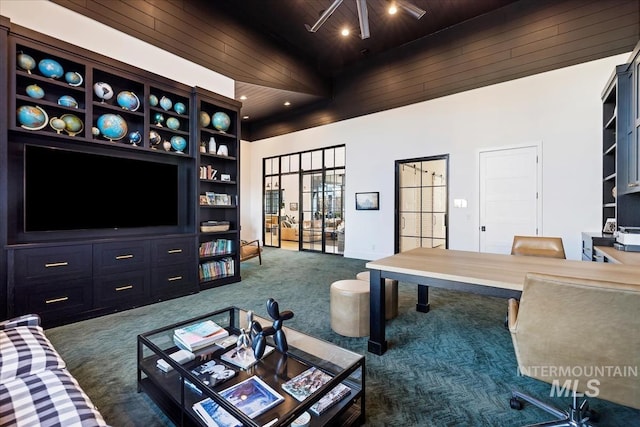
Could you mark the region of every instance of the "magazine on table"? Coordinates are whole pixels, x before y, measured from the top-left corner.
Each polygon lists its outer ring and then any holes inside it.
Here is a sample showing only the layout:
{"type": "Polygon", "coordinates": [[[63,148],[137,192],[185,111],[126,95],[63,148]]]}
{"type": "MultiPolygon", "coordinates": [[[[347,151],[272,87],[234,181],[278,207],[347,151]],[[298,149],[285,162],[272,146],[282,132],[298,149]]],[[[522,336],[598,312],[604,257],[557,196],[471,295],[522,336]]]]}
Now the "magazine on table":
{"type": "Polygon", "coordinates": [[[284,383],[281,386],[284,390],[299,401],[302,401],[332,379],[330,375],[315,367],[310,367],[310,368],[284,383]]]}
{"type": "Polygon", "coordinates": [[[174,341],[179,347],[192,352],[213,344],[216,341],[228,336],[229,332],[216,323],[211,320],[207,320],[198,323],[179,328],[174,331],[174,341]]]}
{"type": "MultiPolygon", "coordinates": [[[[252,348],[237,348],[237,347],[228,351],[220,356],[221,360],[225,361],[232,364],[244,369],[252,366],[257,363],[254,353],[252,348]]],[[[265,349],[263,357],[264,357],[274,351],[274,347],[267,345],[265,349]]]]}
{"type": "Polygon", "coordinates": [[[211,398],[207,398],[194,404],[193,409],[196,413],[205,423],[209,427],[241,427],[242,423],[240,422],[211,398]]]}
{"type": "Polygon", "coordinates": [[[218,393],[226,399],[249,417],[253,418],[265,412],[284,401],[284,397],[278,393],[266,383],[257,376],[252,376],[218,393]]]}
{"type": "Polygon", "coordinates": [[[340,383],[319,400],[318,402],[311,406],[310,411],[317,415],[320,415],[330,408],[336,404],[345,397],[350,394],[351,390],[349,387],[341,383],[340,383]]]}

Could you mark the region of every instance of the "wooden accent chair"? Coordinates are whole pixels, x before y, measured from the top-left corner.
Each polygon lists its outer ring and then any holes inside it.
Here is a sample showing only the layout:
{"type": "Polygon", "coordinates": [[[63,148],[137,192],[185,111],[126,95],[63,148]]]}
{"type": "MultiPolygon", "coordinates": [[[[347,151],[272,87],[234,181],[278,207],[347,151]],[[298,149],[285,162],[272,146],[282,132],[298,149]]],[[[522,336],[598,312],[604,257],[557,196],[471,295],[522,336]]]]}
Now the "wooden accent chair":
{"type": "Polygon", "coordinates": [[[637,373],[640,363],[640,319],[637,312],[640,305],[640,288],[629,284],[529,273],[526,276],[520,301],[509,299],[509,327],[520,374],[550,383],[551,396],[554,390],[560,395],[562,389],[573,395],[573,402],[567,411],[561,411],[537,399],[517,391],[513,391],[510,404],[513,409],[521,409],[524,401],[541,408],[558,418],[558,422],[551,422],[535,425],[554,426],[591,426],[589,419],[596,421],[596,412],[589,408],[586,400],[578,405],[576,393],[585,393],[586,397],[595,397],[631,407],[640,409],[640,381],[637,373]]]}
{"type": "Polygon", "coordinates": [[[261,266],[261,255],[262,249],[259,240],[255,240],[251,241],[241,240],[240,253],[240,260],[241,262],[257,257],[259,258],[259,263],[261,266]]]}
{"type": "Polygon", "coordinates": [[[525,236],[514,235],[511,253],[513,255],[520,255],[546,257],[559,258],[566,259],[562,238],[558,237],[525,236]]]}

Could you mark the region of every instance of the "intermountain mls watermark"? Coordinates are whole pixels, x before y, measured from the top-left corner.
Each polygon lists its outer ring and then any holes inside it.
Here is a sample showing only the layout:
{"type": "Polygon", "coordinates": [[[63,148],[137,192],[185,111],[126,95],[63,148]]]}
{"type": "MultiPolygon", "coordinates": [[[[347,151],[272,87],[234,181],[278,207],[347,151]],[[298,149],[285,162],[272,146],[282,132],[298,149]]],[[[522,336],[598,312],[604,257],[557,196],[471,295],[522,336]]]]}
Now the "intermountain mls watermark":
{"type": "Polygon", "coordinates": [[[561,384],[561,379],[552,379],[550,393],[550,397],[572,397],[574,394],[573,390],[586,390],[582,393],[576,392],[576,396],[581,397],[597,397],[599,394],[599,388],[602,379],[614,377],[638,377],[638,366],[615,366],[518,366],[518,376],[522,376],[552,378],[561,378],[565,381],[561,384]]]}

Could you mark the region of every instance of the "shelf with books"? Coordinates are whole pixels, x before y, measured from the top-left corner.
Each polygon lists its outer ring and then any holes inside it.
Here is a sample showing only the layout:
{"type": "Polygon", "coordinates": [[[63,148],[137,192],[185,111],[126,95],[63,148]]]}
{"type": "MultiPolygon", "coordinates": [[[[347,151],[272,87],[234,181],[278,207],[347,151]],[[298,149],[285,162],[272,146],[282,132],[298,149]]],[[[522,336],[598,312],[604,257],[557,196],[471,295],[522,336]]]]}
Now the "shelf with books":
{"type": "Polygon", "coordinates": [[[217,231],[206,224],[214,222],[227,224],[228,234],[222,237],[231,240],[233,249],[229,253],[224,266],[220,266],[222,260],[212,260],[201,257],[199,269],[201,273],[201,289],[240,281],[239,255],[236,251],[239,246],[239,181],[239,113],[241,104],[200,88],[195,88],[193,92],[193,105],[197,115],[197,123],[193,123],[192,128],[199,141],[200,150],[196,157],[198,161],[197,169],[198,207],[199,240],[201,244],[211,241],[211,231],[217,231]]]}

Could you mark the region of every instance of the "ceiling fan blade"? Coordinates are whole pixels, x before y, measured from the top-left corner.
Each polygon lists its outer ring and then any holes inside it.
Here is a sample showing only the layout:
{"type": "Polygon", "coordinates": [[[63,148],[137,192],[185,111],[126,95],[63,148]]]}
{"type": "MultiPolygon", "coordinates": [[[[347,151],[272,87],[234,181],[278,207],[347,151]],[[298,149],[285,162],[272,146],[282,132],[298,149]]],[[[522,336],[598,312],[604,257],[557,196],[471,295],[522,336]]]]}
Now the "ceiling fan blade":
{"type": "Polygon", "coordinates": [[[395,3],[401,8],[410,14],[417,19],[420,19],[426,12],[426,11],[410,3],[403,0],[395,0],[395,3]]]}
{"type": "Polygon", "coordinates": [[[310,32],[316,32],[331,15],[342,2],[344,0],[334,0],[330,7],[324,11],[316,23],[311,27],[307,24],[305,24],[306,29],[310,32]]]}
{"type": "Polygon", "coordinates": [[[356,4],[358,13],[360,28],[360,35],[362,40],[366,39],[370,37],[369,25],[367,3],[366,5],[366,0],[356,0],[356,4]]]}

